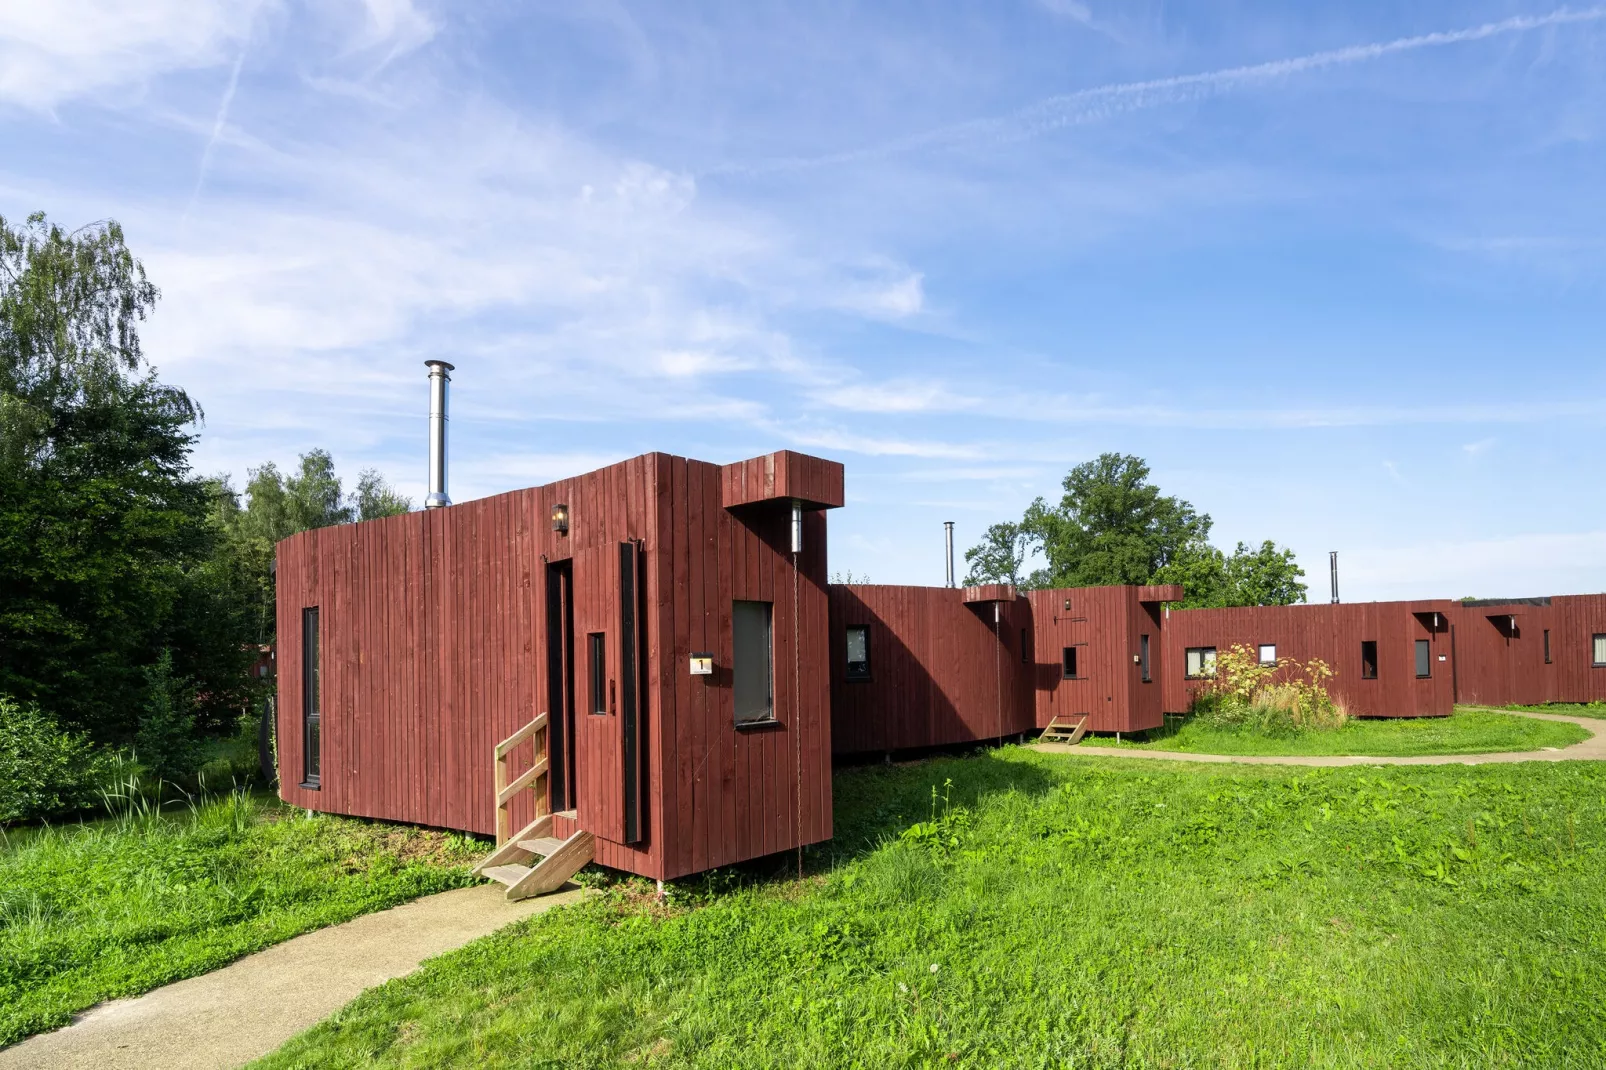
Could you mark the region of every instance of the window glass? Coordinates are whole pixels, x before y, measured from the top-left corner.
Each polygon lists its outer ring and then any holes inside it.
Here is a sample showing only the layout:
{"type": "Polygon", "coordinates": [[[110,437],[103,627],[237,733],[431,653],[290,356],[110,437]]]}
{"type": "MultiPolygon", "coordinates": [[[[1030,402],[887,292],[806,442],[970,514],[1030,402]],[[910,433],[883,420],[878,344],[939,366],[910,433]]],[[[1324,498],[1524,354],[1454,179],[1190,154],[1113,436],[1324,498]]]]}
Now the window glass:
{"type": "Polygon", "coordinates": [[[1543,657],[1546,664],[1552,663],[1551,662],[1550,629],[1543,629],[1543,657]]]}
{"type": "Polygon", "coordinates": [[[1216,649],[1212,646],[1186,649],[1186,656],[1185,675],[1191,678],[1210,677],[1215,675],[1216,667],[1216,649]]]}
{"type": "Polygon", "coordinates": [[[1078,677],[1077,664],[1077,648],[1073,646],[1063,648],[1062,655],[1062,678],[1074,678],[1078,677]]]}
{"type": "Polygon", "coordinates": [[[1023,664],[1029,664],[1031,660],[1028,633],[1027,629],[1020,629],[1020,646],[1021,660],[1023,664]]]}
{"type": "Polygon", "coordinates": [[[1276,644],[1261,644],[1258,648],[1258,662],[1262,665],[1273,665],[1277,662],[1276,644]]]}
{"type": "Polygon", "coordinates": [[[1150,639],[1149,635],[1144,634],[1140,636],[1140,670],[1142,682],[1151,682],[1150,639]]]}
{"type": "Polygon", "coordinates": [[[303,609],[303,754],[304,770],[303,787],[318,787],[321,782],[321,683],[319,611],[318,606],[303,609]]]}
{"type": "Polygon", "coordinates": [[[1606,634],[1594,634],[1593,639],[1593,665],[1597,667],[1606,666],[1606,634]]]}
{"type": "Polygon", "coordinates": [[[1429,640],[1419,639],[1415,641],[1415,661],[1416,677],[1421,678],[1427,678],[1431,676],[1431,645],[1429,640]]]}
{"type": "Polygon", "coordinates": [[[773,603],[754,601],[735,601],[733,605],[733,666],[736,724],[773,720],[772,627],[773,603]]]}
{"type": "Polygon", "coordinates": [[[593,715],[604,715],[608,714],[607,692],[606,646],[605,633],[588,634],[589,664],[589,712],[593,715]]]}
{"type": "Polygon", "coordinates": [[[1377,664],[1377,641],[1362,641],[1361,646],[1361,675],[1363,679],[1376,679],[1378,675],[1377,664]]]}
{"type": "Polygon", "coordinates": [[[849,626],[846,630],[846,675],[849,680],[862,680],[870,678],[870,665],[868,643],[868,626],[849,626]]]}

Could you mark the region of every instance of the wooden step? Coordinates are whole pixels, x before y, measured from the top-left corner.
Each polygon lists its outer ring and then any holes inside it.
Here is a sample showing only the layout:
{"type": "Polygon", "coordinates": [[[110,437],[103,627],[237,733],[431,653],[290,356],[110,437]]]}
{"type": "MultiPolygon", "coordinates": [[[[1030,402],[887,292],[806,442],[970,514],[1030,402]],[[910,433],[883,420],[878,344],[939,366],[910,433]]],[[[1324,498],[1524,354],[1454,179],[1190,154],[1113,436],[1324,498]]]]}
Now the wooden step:
{"type": "Polygon", "coordinates": [[[532,867],[513,864],[486,867],[479,875],[511,887],[517,885],[532,873],[532,867]]]}
{"type": "Polygon", "coordinates": [[[527,862],[533,853],[522,846],[522,842],[528,840],[537,840],[547,836],[552,830],[552,815],[543,815],[534,820],[517,834],[505,842],[477,865],[473,871],[474,875],[485,876],[487,869],[509,863],[527,862]]]}
{"type": "Polygon", "coordinates": [[[540,837],[531,839],[523,839],[518,841],[520,848],[533,854],[545,857],[552,855],[561,847],[564,841],[554,837],[540,837]]]}
{"type": "MultiPolygon", "coordinates": [[[[593,859],[595,843],[591,832],[577,831],[561,843],[537,865],[530,869],[515,883],[510,884],[505,894],[508,900],[517,900],[554,891],[593,859]]],[[[523,867],[508,867],[496,867],[500,870],[523,869],[523,867]]]]}
{"type": "Polygon", "coordinates": [[[1061,722],[1057,716],[1051,719],[1051,724],[1044,729],[1039,738],[1038,742],[1054,742],[1074,745],[1080,742],[1086,733],[1086,728],[1089,717],[1085,715],[1061,722]]]}

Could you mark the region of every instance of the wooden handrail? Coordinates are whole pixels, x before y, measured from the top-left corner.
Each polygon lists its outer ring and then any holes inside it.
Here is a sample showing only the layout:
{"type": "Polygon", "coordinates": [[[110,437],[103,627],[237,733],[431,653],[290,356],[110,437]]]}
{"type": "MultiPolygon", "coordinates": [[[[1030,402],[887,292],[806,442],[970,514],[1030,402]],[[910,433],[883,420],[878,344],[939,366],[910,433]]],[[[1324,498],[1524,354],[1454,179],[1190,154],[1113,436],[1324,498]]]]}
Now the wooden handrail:
{"type": "Polygon", "coordinates": [[[531,737],[534,733],[544,727],[547,723],[548,715],[544,712],[539,714],[530,722],[505,740],[497,744],[495,748],[495,758],[499,760],[510,750],[531,737]]]}
{"type": "Polygon", "coordinates": [[[548,760],[543,757],[498,793],[497,798],[497,805],[501,807],[506,805],[518,792],[528,787],[537,778],[546,775],[548,768],[548,760]]]}

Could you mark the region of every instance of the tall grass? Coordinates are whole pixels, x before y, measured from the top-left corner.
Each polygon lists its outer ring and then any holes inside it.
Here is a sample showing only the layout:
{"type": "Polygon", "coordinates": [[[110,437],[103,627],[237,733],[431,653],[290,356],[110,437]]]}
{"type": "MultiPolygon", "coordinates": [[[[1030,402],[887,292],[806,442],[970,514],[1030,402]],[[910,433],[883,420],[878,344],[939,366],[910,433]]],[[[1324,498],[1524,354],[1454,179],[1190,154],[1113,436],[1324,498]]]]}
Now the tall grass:
{"type": "Polygon", "coordinates": [[[1270,664],[1259,663],[1257,649],[1240,643],[1219,654],[1214,663],[1214,676],[1196,696],[1191,712],[1204,724],[1220,728],[1244,729],[1267,734],[1283,734],[1308,731],[1326,731],[1341,728],[1351,717],[1345,703],[1332,697],[1324,684],[1334,674],[1327,664],[1316,657],[1303,662],[1293,658],[1281,658],[1270,664]]]}

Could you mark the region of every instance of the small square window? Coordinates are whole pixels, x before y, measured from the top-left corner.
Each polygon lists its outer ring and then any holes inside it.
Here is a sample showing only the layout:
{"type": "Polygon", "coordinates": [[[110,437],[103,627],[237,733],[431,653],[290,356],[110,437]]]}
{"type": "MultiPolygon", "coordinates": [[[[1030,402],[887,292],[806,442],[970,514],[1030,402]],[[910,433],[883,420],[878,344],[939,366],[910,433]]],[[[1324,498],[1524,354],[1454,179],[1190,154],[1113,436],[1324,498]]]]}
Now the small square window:
{"type": "Polygon", "coordinates": [[[1377,679],[1378,675],[1377,656],[1377,641],[1361,641],[1361,678],[1366,679],[1377,679]]]}
{"type": "Polygon", "coordinates": [[[846,679],[851,680],[869,680],[871,677],[869,651],[868,626],[848,626],[846,630],[846,679]]]}
{"type": "Polygon", "coordinates": [[[1431,676],[1432,655],[1430,641],[1425,639],[1417,639],[1415,643],[1415,660],[1416,678],[1425,679],[1431,676]]]}
{"type": "Polygon", "coordinates": [[[1075,646],[1062,648],[1062,678],[1071,679],[1078,677],[1078,651],[1075,646]]]}
{"type": "Polygon", "coordinates": [[[1275,665],[1277,661],[1277,653],[1275,644],[1260,644],[1258,648],[1258,663],[1263,666],[1275,665]]]}
{"type": "Polygon", "coordinates": [[[1606,634],[1596,634],[1592,638],[1593,656],[1592,667],[1606,667],[1606,634]]]}
{"type": "Polygon", "coordinates": [[[1186,657],[1185,672],[1186,677],[1192,679],[1213,677],[1216,673],[1216,647],[1199,647],[1197,648],[1187,648],[1185,652],[1186,657]]]}

